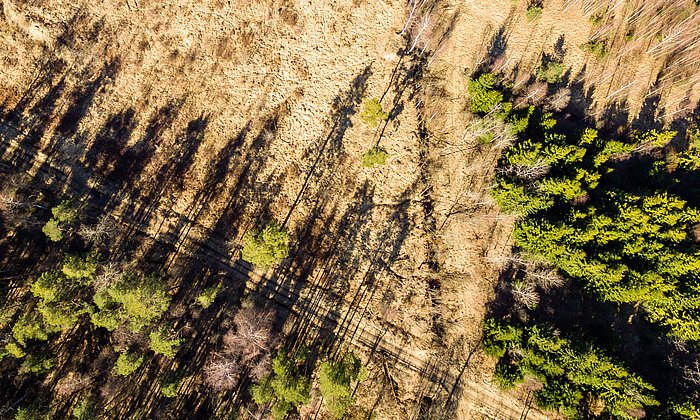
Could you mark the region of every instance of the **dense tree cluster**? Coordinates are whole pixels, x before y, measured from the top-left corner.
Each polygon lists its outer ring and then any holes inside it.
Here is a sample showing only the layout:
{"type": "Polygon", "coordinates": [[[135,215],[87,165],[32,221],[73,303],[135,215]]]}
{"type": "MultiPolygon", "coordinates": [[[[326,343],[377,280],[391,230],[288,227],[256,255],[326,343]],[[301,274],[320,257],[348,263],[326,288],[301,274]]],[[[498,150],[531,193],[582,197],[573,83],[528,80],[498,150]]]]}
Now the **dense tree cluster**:
{"type": "Polygon", "coordinates": [[[552,263],[569,276],[580,281],[602,300],[636,305],[643,309],[649,319],[667,327],[672,335],[684,340],[700,341],[700,288],[698,284],[700,269],[700,248],[690,232],[700,221],[700,211],[663,187],[667,174],[655,161],[646,177],[637,177],[631,189],[621,182],[617,161],[643,147],[663,147],[676,133],[651,130],[625,142],[602,140],[594,129],[587,129],[578,137],[556,133],[554,120],[546,113],[540,120],[537,140],[525,139],[506,152],[493,194],[503,210],[522,216],[515,233],[517,246],[552,263]]]}
{"type": "Polygon", "coordinates": [[[542,382],[544,386],[536,392],[536,402],[540,407],[560,412],[570,417],[601,415],[614,418],[628,418],[631,411],[648,406],[659,405],[653,394],[654,388],[619,364],[601,354],[600,350],[593,347],[577,348],[569,341],[539,326],[524,327],[499,322],[492,318],[486,320],[484,330],[484,349],[489,354],[500,358],[496,371],[496,378],[503,387],[510,387],[523,380],[526,374],[534,376],[542,382]]]}
{"type": "MultiPolygon", "coordinates": [[[[615,360],[614,349],[597,347],[591,338],[578,334],[574,337],[559,336],[559,331],[537,321],[544,316],[537,312],[541,294],[564,285],[563,279],[571,279],[593,300],[632,308],[630,320],[637,314],[661,328],[668,340],[679,340],[696,349],[700,341],[700,245],[694,232],[700,222],[700,212],[693,197],[680,187],[689,174],[700,166],[700,135],[691,129],[688,135],[688,147],[679,147],[672,142],[678,132],[651,130],[631,133],[620,139],[605,139],[596,129],[584,128],[577,132],[559,130],[555,115],[536,109],[514,145],[506,150],[500,161],[492,194],[503,211],[517,216],[514,238],[518,254],[512,266],[519,271],[505,288],[515,306],[506,321],[487,320],[484,330],[484,349],[499,360],[495,377],[503,386],[512,386],[529,374],[543,383],[535,401],[542,407],[559,411],[570,417],[591,416],[629,418],[635,410],[647,410],[661,404],[661,408],[655,411],[690,419],[697,416],[696,402],[686,396],[668,397],[669,390],[662,389],[668,400],[657,401],[657,389],[615,360]]],[[[509,92],[501,88],[494,75],[482,75],[469,85],[473,111],[483,115],[499,108],[509,92]]]]}

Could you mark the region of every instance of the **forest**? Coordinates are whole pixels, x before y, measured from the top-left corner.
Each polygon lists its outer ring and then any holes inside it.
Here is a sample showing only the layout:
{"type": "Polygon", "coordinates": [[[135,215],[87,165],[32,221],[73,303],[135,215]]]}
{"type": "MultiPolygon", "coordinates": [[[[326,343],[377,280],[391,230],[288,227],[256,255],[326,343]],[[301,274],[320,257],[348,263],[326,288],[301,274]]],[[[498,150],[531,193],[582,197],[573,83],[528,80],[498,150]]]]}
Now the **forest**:
{"type": "Polygon", "coordinates": [[[695,0],[521,0],[295,1],[0,0],[0,419],[421,419],[700,419],[700,4],[695,0]]]}

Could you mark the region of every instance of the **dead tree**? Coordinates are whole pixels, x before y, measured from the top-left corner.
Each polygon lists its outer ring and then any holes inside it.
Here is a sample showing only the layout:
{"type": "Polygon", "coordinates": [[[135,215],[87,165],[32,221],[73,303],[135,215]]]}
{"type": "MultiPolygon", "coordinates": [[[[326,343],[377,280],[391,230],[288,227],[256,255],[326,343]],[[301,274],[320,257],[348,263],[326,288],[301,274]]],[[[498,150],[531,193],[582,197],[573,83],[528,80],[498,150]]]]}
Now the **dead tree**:
{"type": "Polygon", "coordinates": [[[96,224],[92,225],[82,225],[78,232],[79,236],[87,243],[97,246],[102,246],[107,244],[117,235],[117,225],[111,217],[107,215],[103,215],[98,220],[96,224]]]}
{"type": "Polygon", "coordinates": [[[231,390],[246,375],[255,380],[259,380],[269,372],[271,361],[271,350],[273,346],[272,323],[273,316],[272,312],[251,307],[247,307],[238,311],[234,317],[233,321],[235,329],[231,329],[224,334],[220,351],[214,353],[204,371],[205,383],[215,390],[231,390]]]}

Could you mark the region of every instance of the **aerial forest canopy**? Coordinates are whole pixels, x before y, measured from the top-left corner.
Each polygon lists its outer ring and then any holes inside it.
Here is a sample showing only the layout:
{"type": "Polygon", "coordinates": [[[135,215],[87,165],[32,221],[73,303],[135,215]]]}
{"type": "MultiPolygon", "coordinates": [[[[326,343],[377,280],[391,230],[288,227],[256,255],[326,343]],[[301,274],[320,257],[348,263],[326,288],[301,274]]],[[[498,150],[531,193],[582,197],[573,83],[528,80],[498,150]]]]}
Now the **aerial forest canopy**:
{"type": "Polygon", "coordinates": [[[0,419],[70,419],[443,420],[497,419],[700,420],[700,0],[0,0],[0,419]]]}
{"type": "MultiPolygon", "coordinates": [[[[561,129],[552,113],[538,109],[532,116],[526,129],[512,128],[519,135],[517,142],[506,150],[500,161],[492,194],[501,209],[517,217],[514,235],[517,258],[515,278],[510,285],[514,312],[507,322],[488,318],[484,328],[484,345],[487,352],[500,358],[495,377],[507,387],[531,374],[541,380],[545,386],[535,394],[538,405],[573,417],[603,413],[614,418],[629,418],[634,410],[659,406],[653,386],[603,354],[596,342],[571,330],[575,325],[564,326],[575,336],[576,344],[560,336],[555,326],[545,321],[541,327],[536,287],[546,292],[555,284],[562,286],[558,276],[572,280],[591,300],[618,305],[619,314],[629,313],[628,324],[635,317],[642,317],[668,339],[682,341],[696,351],[700,346],[700,211],[697,198],[697,187],[690,184],[700,168],[700,130],[692,128],[679,146],[676,132],[652,129],[617,138],[606,138],[593,128],[561,129]]],[[[470,87],[472,108],[485,114],[512,107],[502,99],[509,93],[498,91],[492,74],[478,76],[470,87]]],[[[675,402],[665,388],[663,409],[675,416],[696,411],[691,401],[675,402]]]]}

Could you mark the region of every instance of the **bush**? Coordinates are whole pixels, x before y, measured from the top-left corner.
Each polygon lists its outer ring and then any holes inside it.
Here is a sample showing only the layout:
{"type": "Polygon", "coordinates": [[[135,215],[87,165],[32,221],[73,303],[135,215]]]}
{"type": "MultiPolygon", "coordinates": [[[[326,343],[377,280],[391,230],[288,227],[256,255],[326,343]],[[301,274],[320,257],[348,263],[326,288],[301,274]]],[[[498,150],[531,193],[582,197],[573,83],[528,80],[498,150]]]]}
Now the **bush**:
{"type": "Polygon", "coordinates": [[[53,360],[50,358],[44,358],[32,355],[28,355],[25,360],[24,360],[19,372],[40,375],[49,372],[53,368],[54,364],[53,360]]]}
{"type": "Polygon", "coordinates": [[[494,133],[492,132],[488,132],[478,137],[477,140],[479,143],[484,145],[493,143],[494,137],[494,133]]]}
{"type": "Polygon", "coordinates": [[[25,356],[26,354],[22,347],[17,343],[13,341],[6,344],[4,351],[8,354],[15,358],[21,358],[25,356]]]}
{"type": "Polygon", "coordinates": [[[264,268],[270,268],[275,266],[289,255],[289,234],[286,229],[282,228],[274,221],[269,224],[260,232],[247,232],[244,237],[244,246],[242,250],[242,259],[254,265],[264,268]]]}
{"type": "Polygon", "coordinates": [[[136,353],[122,352],[117,359],[114,368],[115,373],[121,376],[128,376],[135,372],[142,364],[145,358],[136,353]]]}
{"type": "Polygon", "coordinates": [[[608,51],[605,42],[598,40],[591,40],[586,43],[581,45],[580,48],[589,53],[590,53],[600,59],[607,57],[608,51]]]}
{"type": "Polygon", "coordinates": [[[54,219],[60,223],[72,223],[77,220],[78,213],[76,209],[72,207],[69,201],[62,201],[59,205],[52,208],[51,211],[54,219]]]}
{"type": "Polygon", "coordinates": [[[51,209],[53,217],[42,228],[43,233],[53,242],[57,242],[63,239],[63,234],[64,226],[72,223],[77,220],[78,212],[68,201],[64,201],[51,209]]]}
{"type": "Polygon", "coordinates": [[[378,126],[379,122],[384,121],[388,119],[389,115],[388,113],[384,112],[381,104],[378,98],[373,98],[371,99],[365,99],[362,104],[362,110],[360,114],[361,120],[370,127],[374,128],[378,126]]]}
{"type": "Polygon", "coordinates": [[[362,166],[370,168],[376,165],[384,165],[388,157],[388,152],[384,149],[378,146],[370,149],[363,155],[362,160],[362,166]]]}
{"type": "Polygon", "coordinates": [[[307,403],[310,399],[310,380],[302,374],[302,364],[305,356],[301,355],[295,359],[290,359],[287,355],[285,351],[281,350],[273,361],[272,374],[262,380],[260,384],[251,387],[251,394],[255,402],[259,405],[273,404],[271,409],[273,418],[280,420],[285,418],[287,414],[298,406],[307,403]]]}
{"type": "Polygon", "coordinates": [[[177,349],[184,341],[184,339],[171,339],[165,330],[166,329],[160,329],[149,334],[149,347],[157,354],[159,354],[171,359],[175,356],[177,349]]]}
{"type": "Polygon", "coordinates": [[[512,364],[505,360],[501,360],[496,366],[494,376],[494,380],[499,387],[503,389],[512,389],[518,383],[522,382],[524,379],[524,374],[518,365],[512,364]]]}
{"type": "Polygon", "coordinates": [[[541,65],[538,69],[537,74],[537,78],[548,83],[557,83],[561,81],[563,74],[564,70],[564,66],[561,62],[555,61],[550,61],[545,64],[541,65]]]}
{"type": "Polygon", "coordinates": [[[195,302],[199,305],[204,309],[206,309],[211,306],[214,302],[217,296],[224,286],[220,283],[206,289],[200,294],[196,297],[195,302]]]}
{"type": "Polygon", "coordinates": [[[49,329],[45,324],[38,311],[26,311],[23,315],[12,327],[12,335],[19,344],[25,345],[27,339],[33,339],[42,341],[46,341],[48,338],[48,334],[55,331],[49,329]]]}
{"type": "Polygon", "coordinates": [[[43,226],[42,231],[52,242],[60,242],[63,238],[63,232],[60,226],[58,221],[55,219],[51,219],[43,226]]]}
{"type": "Polygon", "coordinates": [[[500,357],[504,356],[508,347],[519,344],[521,336],[521,331],[513,326],[506,323],[497,321],[495,318],[489,318],[485,320],[483,330],[483,346],[485,353],[491,356],[500,357]]]}
{"type": "Polygon", "coordinates": [[[174,398],[178,396],[180,386],[183,380],[180,376],[174,373],[169,373],[164,376],[161,380],[160,385],[160,390],[162,395],[169,398],[174,398]]]}
{"type": "Polygon", "coordinates": [[[63,263],[61,270],[67,278],[76,280],[85,285],[90,285],[94,280],[97,269],[97,253],[92,253],[83,258],[77,256],[71,255],[65,257],[63,263]]]}
{"type": "Polygon", "coordinates": [[[35,402],[32,406],[24,408],[18,408],[14,416],[14,420],[37,420],[50,419],[52,418],[37,407],[35,402]]]}
{"type": "Polygon", "coordinates": [[[127,326],[130,331],[138,333],[143,328],[160,318],[169,306],[171,297],[167,292],[167,285],[160,279],[152,275],[142,279],[134,275],[123,275],[120,280],[97,292],[93,297],[93,301],[99,310],[91,313],[91,320],[94,325],[106,328],[111,331],[115,329],[124,322],[127,322],[127,326]]]}
{"type": "Polygon", "coordinates": [[[590,21],[592,25],[599,25],[603,22],[604,18],[604,14],[602,13],[597,13],[595,14],[590,16],[589,21],[590,21]]]}
{"type": "Polygon", "coordinates": [[[335,363],[324,362],[319,369],[319,389],[324,398],[328,409],[335,419],[340,419],[344,417],[348,409],[353,403],[352,391],[351,384],[356,381],[361,381],[365,378],[366,373],[359,360],[354,354],[350,353],[344,356],[343,359],[335,363]]]}
{"type": "Polygon", "coordinates": [[[700,406],[695,405],[694,403],[689,400],[681,402],[675,401],[671,402],[670,407],[669,418],[676,418],[684,420],[700,420],[700,406]]]}
{"type": "Polygon", "coordinates": [[[496,79],[494,75],[489,73],[485,73],[474,79],[470,79],[468,82],[468,93],[470,97],[470,108],[473,113],[481,114],[485,114],[489,112],[503,101],[503,96],[498,90],[494,89],[496,83],[496,79]]]}
{"type": "Polygon", "coordinates": [[[537,5],[531,5],[527,8],[526,13],[526,17],[529,23],[533,21],[540,18],[542,14],[542,7],[541,7],[537,5]]]}
{"type": "Polygon", "coordinates": [[[82,399],[73,409],[71,413],[73,418],[80,420],[91,420],[97,418],[97,408],[93,397],[91,395],[82,399]]]}

